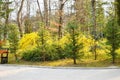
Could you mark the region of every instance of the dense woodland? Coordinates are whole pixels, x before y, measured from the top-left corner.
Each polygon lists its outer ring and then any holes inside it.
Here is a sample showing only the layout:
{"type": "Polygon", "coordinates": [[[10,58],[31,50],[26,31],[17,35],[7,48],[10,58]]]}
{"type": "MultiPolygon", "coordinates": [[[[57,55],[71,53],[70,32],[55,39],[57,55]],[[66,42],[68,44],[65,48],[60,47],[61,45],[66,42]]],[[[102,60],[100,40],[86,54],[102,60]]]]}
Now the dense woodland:
{"type": "Polygon", "coordinates": [[[103,0],[0,0],[0,49],[9,48],[10,54],[14,55],[16,61],[22,60],[29,61],[39,61],[37,62],[51,61],[65,59],[72,59],[74,64],[77,64],[77,60],[88,59],[99,60],[104,59],[110,59],[113,64],[116,62],[116,59],[120,59],[120,0],[107,1],[103,0]]]}

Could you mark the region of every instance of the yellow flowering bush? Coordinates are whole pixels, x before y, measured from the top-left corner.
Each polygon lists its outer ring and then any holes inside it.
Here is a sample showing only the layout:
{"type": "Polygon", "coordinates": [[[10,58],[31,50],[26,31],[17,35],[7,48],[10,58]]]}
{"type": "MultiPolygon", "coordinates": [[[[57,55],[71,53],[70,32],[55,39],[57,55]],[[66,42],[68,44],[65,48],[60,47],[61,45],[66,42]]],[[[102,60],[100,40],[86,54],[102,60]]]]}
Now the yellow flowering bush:
{"type": "Polygon", "coordinates": [[[30,50],[36,47],[37,46],[37,42],[39,38],[38,34],[35,32],[27,34],[26,34],[20,39],[19,44],[19,49],[24,51],[25,50],[30,50]]]}

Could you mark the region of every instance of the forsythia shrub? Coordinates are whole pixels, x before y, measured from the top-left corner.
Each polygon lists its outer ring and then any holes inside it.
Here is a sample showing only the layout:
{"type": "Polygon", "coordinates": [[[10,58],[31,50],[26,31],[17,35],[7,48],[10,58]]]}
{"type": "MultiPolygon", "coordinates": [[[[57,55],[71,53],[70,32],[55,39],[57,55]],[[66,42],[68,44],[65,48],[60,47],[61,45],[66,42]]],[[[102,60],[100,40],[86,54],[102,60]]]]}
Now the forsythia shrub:
{"type": "MultiPolygon", "coordinates": [[[[84,36],[86,35],[80,35],[79,38],[78,43],[81,43],[82,41],[83,45],[83,49],[82,50],[84,54],[84,58],[88,58],[92,56],[93,56],[92,50],[91,50],[94,44],[94,40],[90,35],[84,36]]],[[[97,46],[96,53],[97,51],[97,55],[99,55],[99,57],[105,56],[103,57],[108,57],[107,54],[109,52],[109,48],[108,50],[109,46],[106,45],[106,41],[108,41],[106,39],[102,39],[100,40],[99,40],[96,42],[97,46]]]]}
{"type": "Polygon", "coordinates": [[[84,54],[84,56],[86,56],[91,55],[90,48],[93,43],[93,41],[91,37],[89,37],[91,36],[87,37],[84,35],[80,35],[78,40],[78,44],[80,44],[82,42],[83,43],[83,47],[82,50],[84,54]]]}
{"type": "Polygon", "coordinates": [[[32,32],[34,33],[26,34],[20,39],[19,44],[19,49],[23,50],[21,51],[28,50],[35,48],[37,45],[37,41],[39,37],[36,32],[32,32]]]}
{"type": "MultiPolygon", "coordinates": [[[[45,59],[47,61],[51,60],[55,60],[67,58],[73,57],[71,52],[73,51],[70,51],[74,48],[78,49],[77,50],[77,54],[76,56],[81,59],[81,56],[85,56],[82,58],[85,58],[93,56],[92,52],[90,51],[91,49],[91,47],[94,43],[94,39],[93,41],[92,37],[88,36],[87,37],[81,33],[78,37],[75,38],[77,38],[76,41],[76,46],[73,47],[73,43],[72,45],[71,40],[70,34],[67,33],[67,34],[63,36],[60,40],[55,39],[49,32],[44,32],[43,38],[44,42],[44,44],[41,43],[42,39],[42,38],[39,34],[34,32],[35,33],[32,33],[24,35],[22,39],[20,40],[19,45],[19,46],[22,51],[22,57],[24,60],[33,61],[43,61],[45,59]],[[76,48],[77,47],[79,48],[76,48]]],[[[101,48],[97,48],[97,53],[100,55],[105,55],[108,51],[108,50],[105,46],[106,41],[104,38],[102,41],[98,41],[97,44],[101,48]]]]}
{"type": "Polygon", "coordinates": [[[19,46],[22,51],[22,59],[29,61],[44,61],[45,58],[46,61],[51,60],[55,60],[59,59],[59,55],[57,51],[57,46],[56,42],[51,36],[49,32],[45,31],[44,33],[32,33],[24,35],[24,37],[20,40],[19,45],[19,46]],[[42,39],[44,43],[43,45],[42,43],[42,39]]]}

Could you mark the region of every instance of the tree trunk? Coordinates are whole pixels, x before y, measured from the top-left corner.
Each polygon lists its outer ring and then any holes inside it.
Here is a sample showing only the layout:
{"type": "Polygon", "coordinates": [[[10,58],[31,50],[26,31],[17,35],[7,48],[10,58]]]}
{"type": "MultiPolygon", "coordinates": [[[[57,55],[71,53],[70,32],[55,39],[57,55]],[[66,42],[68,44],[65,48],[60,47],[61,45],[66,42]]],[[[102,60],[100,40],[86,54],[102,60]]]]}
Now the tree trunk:
{"type": "Polygon", "coordinates": [[[112,62],[114,65],[115,61],[115,50],[112,50],[112,62]]]}
{"type": "MultiPolygon", "coordinates": [[[[76,59],[74,56],[73,61],[74,59],[74,64],[77,64],[76,59]]],[[[75,54],[74,53],[74,55],[75,55],[75,54]]]]}
{"type": "Polygon", "coordinates": [[[65,3],[67,0],[63,1],[65,0],[59,0],[60,4],[59,9],[58,13],[59,11],[59,24],[58,28],[59,26],[58,31],[58,38],[59,40],[62,36],[62,30],[63,18],[63,10],[65,3]]]}
{"type": "Polygon", "coordinates": [[[40,5],[39,0],[37,0],[37,3],[39,10],[40,17],[42,22],[44,22],[43,17],[41,10],[41,9],[40,5]]]}
{"type": "MultiPolygon", "coordinates": [[[[115,51],[115,44],[113,42],[112,47],[112,52],[111,50],[112,58],[112,62],[114,65],[116,56],[115,51]]],[[[114,33],[113,32],[113,34],[114,34],[114,33]]],[[[113,38],[114,40],[114,37],[113,38]]]]}
{"type": "Polygon", "coordinates": [[[41,38],[42,48],[43,60],[44,62],[46,57],[45,50],[45,44],[44,40],[45,42],[44,37],[44,28],[42,29],[41,38]]]}
{"type": "Polygon", "coordinates": [[[47,4],[48,0],[44,0],[44,12],[45,22],[45,26],[48,27],[49,25],[49,19],[48,14],[49,16],[48,9],[48,2],[47,4]]]}
{"type": "Polygon", "coordinates": [[[97,46],[96,41],[96,8],[95,10],[96,5],[94,4],[96,4],[96,0],[91,0],[92,10],[92,19],[93,29],[92,33],[93,32],[94,39],[95,39],[94,43],[94,47],[93,51],[94,49],[93,53],[95,56],[95,61],[97,59],[96,46],[97,46]]]}
{"type": "Polygon", "coordinates": [[[61,14],[63,14],[63,10],[64,4],[62,4],[63,2],[63,0],[60,0],[60,1],[59,14],[59,25],[58,34],[59,40],[62,36],[62,28],[63,18],[62,20],[63,15],[61,14]]]}
{"type": "MultiPolygon", "coordinates": [[[[111,50],[112,57],[112,61],[113,65],[115,62],[116,54],[115,53],[115,49],[116,51],[115,46],[116,46],[114,42],[112,44],[112,52],[111,50]]],[[[117,40],[114,38],[116,37],[115,34],[115,28],[112,32],[113,38],[112,36],[113,41],[117,40]]],[[[115,25],[115,23],[113,24],[115,25]]],[[[115,27],[116,27],[117,26],[115,26],[115,27]]]]}
{"type": "Polygon", "coordinates": [[[17,61],[18,61],[18,57],[16,53],[14,53],[15,59],[17,61]]]}
{"type": "Polygon", "coordinates": [[[23,31],[21,23],[20,16],[23,6],[23,4],[25,0],[22,0],[21,3],[20,7],[17,14],[17,18],[18,26],[20,34],[20,37],[24,36],[23,35],[23,31]]]}
{"type": "Polygon", "coordinates": [[[72,29],[72,38],[73,42],[71,43],[73,43],[73,47],[74,47],[72,51],[73,51],[73,58],[74,64],[77,64],[76,59],[76,47],[75,49],[76,45],[75,34],[75,29],[72,29]]]}
{"type": "Polygon", "coordinates": [[[51,14],[51,0],[49,0],[49,18],[48,16],[49,20],[48,19],[49,22],[49,26],[50,26],[51,14]]]}
{"type": "Polygon", "coordinates": [[[95,0],[91,0],[92,8],[92,18],[93,30],[96,37],[96,11],[95,7],[97,7],[95,5],[96,1],[95,0]]]}
{"type": "Polygon", "coordinates": [[[97,44],[96,46],[96,41],[93,42],[95,42],[94,45],[94,53],[95,57],[94,60],[97,60],[97,55],[96,50],[97,44]]]}

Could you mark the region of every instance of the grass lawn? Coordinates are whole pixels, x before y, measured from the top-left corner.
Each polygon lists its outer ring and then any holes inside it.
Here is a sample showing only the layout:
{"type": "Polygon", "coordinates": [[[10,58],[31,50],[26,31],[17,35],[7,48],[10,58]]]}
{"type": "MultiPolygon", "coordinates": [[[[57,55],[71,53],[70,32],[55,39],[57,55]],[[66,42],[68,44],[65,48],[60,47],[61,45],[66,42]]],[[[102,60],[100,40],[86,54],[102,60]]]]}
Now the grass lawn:
{"type": "MultiPolygon", "coordinates": [[[[9,54],[9,60],[8,64],[12,64],[25,65],[30,65],[45,66],[53,66],[57,67],[55,66],[66,67],[108,67],[113,65],[112,63],[112,60],[108,59],[100,59],[102,60],[98,59],[100,60],[88,59],[77,60],[77,64],[75,66],[73,63],[72,59],[66,59],[54,61],[39,62],[35,62],[29,61],[19,60],[19,62],[16,62],[13,55],[11,54],[9,54]]],[[[116,66],[120,66],[120,59],[116,59],[116,63],[114,64],[116,66]]]]}

